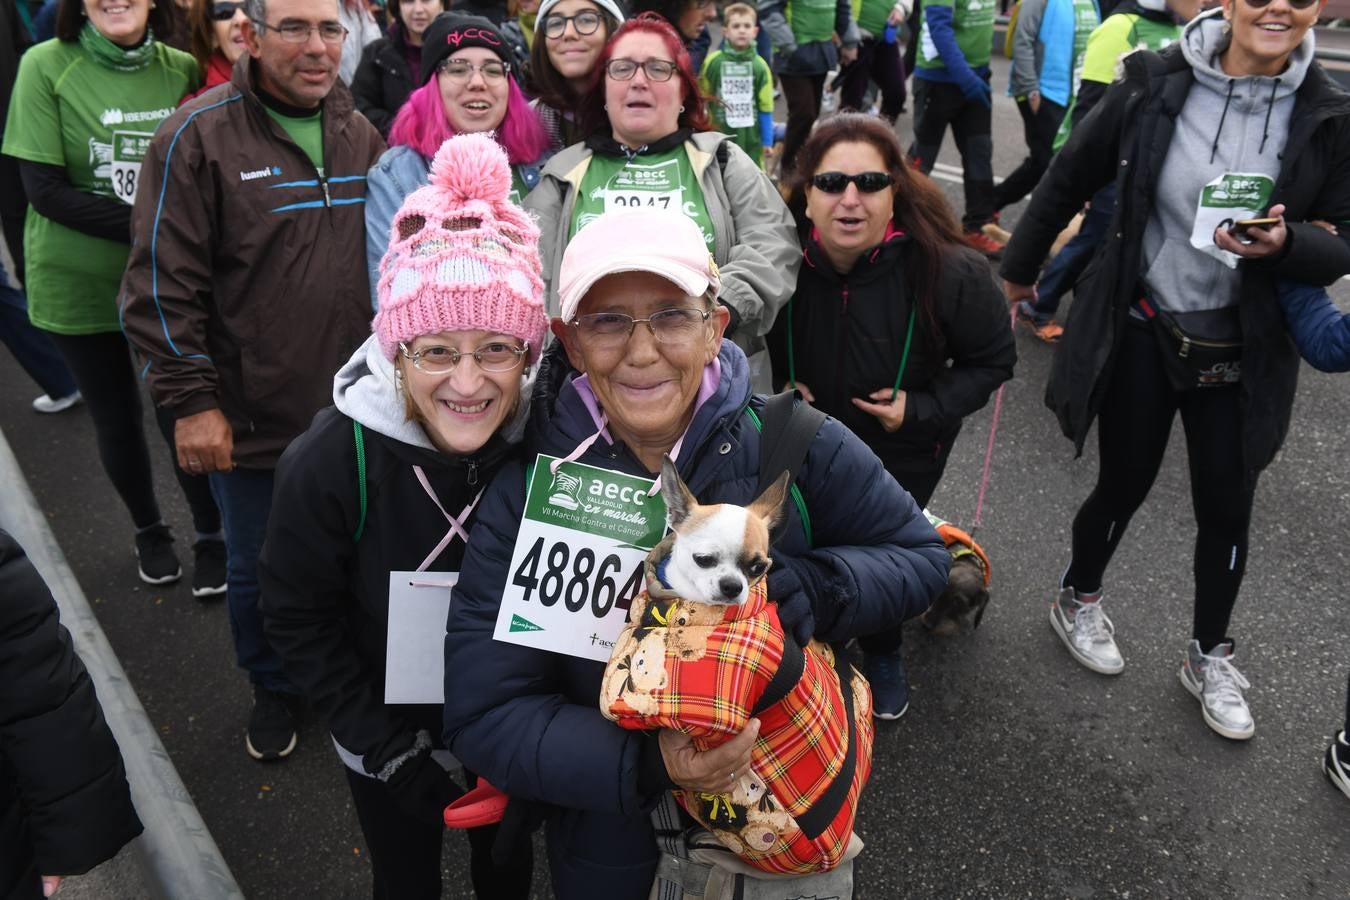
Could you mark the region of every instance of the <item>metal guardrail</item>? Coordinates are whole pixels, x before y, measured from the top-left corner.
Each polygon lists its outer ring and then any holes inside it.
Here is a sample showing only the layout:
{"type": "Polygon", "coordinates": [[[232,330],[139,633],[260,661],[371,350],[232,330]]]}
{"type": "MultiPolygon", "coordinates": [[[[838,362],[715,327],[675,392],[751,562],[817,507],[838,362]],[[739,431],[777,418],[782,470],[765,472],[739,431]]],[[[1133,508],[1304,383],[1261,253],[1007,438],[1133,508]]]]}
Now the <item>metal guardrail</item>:
{"type": "Polygon", "coordinates": [[[75,648],[90,673],[107,721],[121,749],[134,803],[146,830],[131,845],[152,896],[169,900],[235,900],[244,896],[176,770],[98,622],[34,498],[2,430],[0,433],[0,523],[23,547],[55,596],[63,624],[71,632],[75,648]]]}

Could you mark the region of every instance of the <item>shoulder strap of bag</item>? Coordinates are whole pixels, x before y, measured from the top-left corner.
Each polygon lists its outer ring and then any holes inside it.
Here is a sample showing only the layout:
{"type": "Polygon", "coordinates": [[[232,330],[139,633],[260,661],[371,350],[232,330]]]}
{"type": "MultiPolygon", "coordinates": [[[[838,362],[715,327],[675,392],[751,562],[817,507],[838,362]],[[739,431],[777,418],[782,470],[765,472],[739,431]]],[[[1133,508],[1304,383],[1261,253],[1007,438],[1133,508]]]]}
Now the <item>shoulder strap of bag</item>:
{"type": "Polygon", "coordinates": [[[353,542],[358,544],[363,534],[367,511],[367,494],[365,450],[362,425],[357,421],[352,419],[357,466],[360,509],[360,513],[357,527],[353,535],[353,542]]]}
{"type": "Polygon", "coordinates": [[[790,473],[792,497],[802,521],[808,544],[813,545],[813,537],[807,505],[795,481],[810,445],[826,418],[824,413],[806,403],[796,403],[794,391],[786,391],[767,398],[762,409],[762,417],[747,406],[747,412],[761,434],[760,446],[759,477],[756,495],[762,494],[784,470],[790,473]]]}

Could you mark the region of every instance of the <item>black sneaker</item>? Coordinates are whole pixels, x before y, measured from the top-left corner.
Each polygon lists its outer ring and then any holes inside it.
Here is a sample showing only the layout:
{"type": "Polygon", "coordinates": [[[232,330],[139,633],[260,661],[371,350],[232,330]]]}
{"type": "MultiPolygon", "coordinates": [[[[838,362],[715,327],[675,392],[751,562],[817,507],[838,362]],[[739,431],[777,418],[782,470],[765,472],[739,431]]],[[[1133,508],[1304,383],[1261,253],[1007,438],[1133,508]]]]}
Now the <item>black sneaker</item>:
{"type": "Polygon", "coordinates": [[[272,761],[284,758],[294,750],[297,740],[295,717],[293,706],[299,699],[293,695],[269,690],[255,685],[254,690],[255,702],[249,721],[246,736],[246,750],[254,760],[272,761]]]}
{"type": "Polygon", "coordinates": [[[203,539],[193,544],[194,566],[192,593],[195,598],[207,598],[224,594],[227,590],[226,567],[226,546],[222,540],[212,539],[203,539]]]}
{"type": "Polygon", "coordinates": [[[135,539],[139,576],[145,583],[157,585],[175,582],[181,577],[181,566],[172,546],[174,540],[168,527],[162,524],[158,524],[136,534],[135,539]]]}
{"type": "Polygon", "coordinates": [[[1326,750],[1323,761],[1323,770],[1328,778],[1346,797],[1350,799],[1350,738],[1343,729],[1336,737],[1326,750]]]}

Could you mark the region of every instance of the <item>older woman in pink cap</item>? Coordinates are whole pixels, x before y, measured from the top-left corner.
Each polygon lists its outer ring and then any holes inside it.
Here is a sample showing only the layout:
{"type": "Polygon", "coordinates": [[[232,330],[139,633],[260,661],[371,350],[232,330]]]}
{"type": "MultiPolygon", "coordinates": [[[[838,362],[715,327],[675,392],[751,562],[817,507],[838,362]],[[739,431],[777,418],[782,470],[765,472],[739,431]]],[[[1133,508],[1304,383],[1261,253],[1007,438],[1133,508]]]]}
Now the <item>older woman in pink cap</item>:
{"type": "MultiPolygon", "coordinates": [[[[483,497],[475,533],[453,595],[445,645],[447,671],[455,672],[456,691],[446,696],[445,735],[453,754],[515,800],[542,804],[553,889],[559,898],[594,897],[599,884],[607,898],[646,898],[659,860],[650,811],[673,785],[706,793],[728,791],[736,772],[745,772],[758,731],[757,721],[719,747],[701,752],[679,731],[629,732],[604,718],[598,706],[603,671],[647,552],[664,531],[664,503],[655,484],[661,461],[668,454],[699,503],[749,503],[760,491],[761,432],[781,423],[751,391],[749,365],[741,348],[723,338],[731,313],[717,301],[722,281],[697,225],[679,213],[642,208],[601,214],[571,240],[559,268],[560,314],[550,326],[558,341],[547,351],[535,393],[530,454],[504,467],[483,497]]],[[[919,509],[866,446],[836,421],[828,418],[811,432],[781,538],[776,542],[767,590],[786,629],[800,645],[814,637],[834,642],[882,630],[923,611],[945,584],[949,556],[919,509]]]]}
{"type": "MultiPolygon", "coordinates": [[[[449,139],[435,156],[429,183],[408,196],[395,216],[378,284],[380,305],[372,335],[334,379],[334,401],[290,447],[278,466],[273,509],[260,564],[267,637],[330,731],[347,777],[374,871],[374,896],[439,897],[441,890],[442,809],[463,792],[446,770],[453,763],[440,740],[441,692],[459,690],[453,671],[444,680],[438,666],[449,588],[465,554],[479,497],[498,469],[516,457],[527,413],[532,370],[546,332],[535,227],[527,215],[506,200],[512,182],[506,154],[490,136],[474,134],[449,139]]],[[[496,827],[470,830],[474,889],[479,897],[528,897],[532,869],[528,845],[504,866],[494,866],[490,854],[496,827]]]]}

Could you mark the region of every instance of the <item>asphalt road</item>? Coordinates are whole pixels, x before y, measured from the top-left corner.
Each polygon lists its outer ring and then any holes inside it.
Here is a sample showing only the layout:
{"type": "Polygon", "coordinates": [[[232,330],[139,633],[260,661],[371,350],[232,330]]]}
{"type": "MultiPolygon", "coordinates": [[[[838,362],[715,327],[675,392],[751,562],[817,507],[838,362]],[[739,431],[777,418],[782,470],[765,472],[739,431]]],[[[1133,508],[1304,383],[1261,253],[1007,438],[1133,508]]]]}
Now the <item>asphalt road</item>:
{"type": "MultiPolygon", "coordinates": [[[[1021,362],[1005,392],[979,539],[994,561],[994,598],[980,631],[943,641],[912,631],[905,646],[913,692],[909,715],[879,728],[872,781],[862,803],[858,829],[868,846],[857,866],[858,897],[1350,897],[1350,805],[1321,775],[1318,760],[1343,710],[1350,630],[1342,588],[1350,539],[1350,380],[1304,370],[1286,449],[1263,477],[1257,496],[1248,573],[1232,627],[1258,727],[1253,741],[1235,744],[1211,733],[1175,675],[1189,634],[1193,524],[1180,428],[1157,484],[1120,546],[1105,587],[1127,667],[1117,679],[1095,675],[1072,662],[1047,624],[1048,600],[1067,555],[1070,516],[1095,481],[1094,448],[1077,461],[1041,400],[1052,350],[1019,331],[1021,362]]],[[[243,889],[255,898],[369,896],[369,866],[338,761],[319,722],[309,719],[291,760],[270,766],[253,762],[243,751],[243,727],[252,701],[243,675],[235,669],[225,606],[193,600],[186,585],[151,590],[137,580],[129,522],[97,462],[91,425],[83,409],[48,418],[27,407],[36,390],[7,354],[0,356],[0,425],[138,693],[243,889]]],[[[969,419],[931,508],[967,527],[973,519],[993,403],[969,419]]],[[[1004,93],[1006,66],[996,60],[995,171],[1008,173],[1022,156],[1020,119],[1004,93]]],[[[170,475],[168,455],[152,425],[148,430],[162,504],[187,556],[191,522],[170,475]]],[[[469,897],[466,843],[454,834],[445,841],[446,897],[469,897]]],[[[1350,310],[1350,285],[1335,288],[1342,307],[1350,310]]],[[[940,162],[960,166],[949,140],[940,162]]],[[[959,185],[944,183],[959,210],[959,185]]],[[[537,871],[538,894],[547,897],[546,878],[537,871]]],[[[1014,228],[1020,204],[1004,218],[1014,228]]]]}

